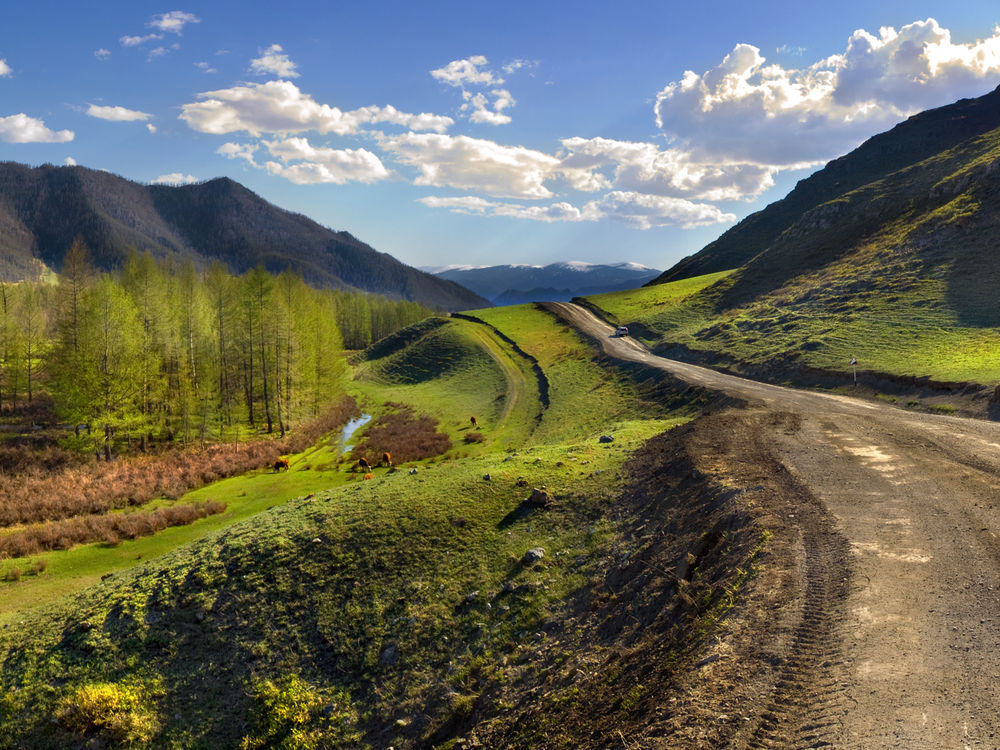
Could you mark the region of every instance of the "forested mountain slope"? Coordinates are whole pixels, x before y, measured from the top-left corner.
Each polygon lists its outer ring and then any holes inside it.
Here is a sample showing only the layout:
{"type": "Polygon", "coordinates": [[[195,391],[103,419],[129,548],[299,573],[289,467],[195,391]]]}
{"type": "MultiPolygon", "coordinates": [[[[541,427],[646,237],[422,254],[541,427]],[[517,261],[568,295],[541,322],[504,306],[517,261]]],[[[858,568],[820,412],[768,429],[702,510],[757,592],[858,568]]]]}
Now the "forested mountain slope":
{"type": "Polygon", "coordinates": [[[202,266],[217,258],[238,274],[259,265],[276,274],[290,267],[313,285],[358,289],[414,301],[439,309],[461,309],[486,306],[488,301],[458,285],[406,266],[388,254],[377,251],[346,232],[334,232],[304,216],[282,210],[227,177],[187,186],[141,185],[112,174],[80,167],[28,166],[10,162],[0,164],[0,278],[15,280],[37,276],[42,264],[58,270],[67,249],[77,236],[86,244],[97,267],[108,269],[120,266],[130,248],[150,252],[157,258],[190,258],[202,266]]]}

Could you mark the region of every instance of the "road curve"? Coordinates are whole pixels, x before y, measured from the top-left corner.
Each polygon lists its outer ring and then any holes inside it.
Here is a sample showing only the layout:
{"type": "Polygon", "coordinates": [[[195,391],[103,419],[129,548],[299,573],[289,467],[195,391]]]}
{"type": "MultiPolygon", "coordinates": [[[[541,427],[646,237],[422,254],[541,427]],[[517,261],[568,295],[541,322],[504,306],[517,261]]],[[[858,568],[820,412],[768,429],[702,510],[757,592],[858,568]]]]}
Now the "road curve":
{"type": "Polygon", "coordinates": [[[850,574],[845,597],[834,616],[840,621],[823,632],[838,668],[824,662],[826,690],[805,696],[813,705],[801,707],[800,730],[776,741],[763,730],[748,746],[832,747],[871,750],[879,748],[1000,748],[1000,539],[1000,423],[910,412],[890,405],[770,385],[655,356],[633,338],[613,336],[613,329],[581,306],[547,302],[546,308],[596,341],[607,355],[659,368],[691,384],[726,393],[785,415],[794,415],[796,430],[774,429],[764,436],[775,459],[825,507],[848,545],[850,574]]]}

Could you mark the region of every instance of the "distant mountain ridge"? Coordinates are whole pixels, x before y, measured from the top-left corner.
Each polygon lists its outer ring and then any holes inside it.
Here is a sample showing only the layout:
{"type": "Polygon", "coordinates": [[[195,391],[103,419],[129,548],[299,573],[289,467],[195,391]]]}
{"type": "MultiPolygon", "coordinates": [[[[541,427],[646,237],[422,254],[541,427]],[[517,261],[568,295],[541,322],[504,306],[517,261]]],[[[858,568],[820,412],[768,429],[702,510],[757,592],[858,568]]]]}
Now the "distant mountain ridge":
{"type": "Polygon", "coordinates": [[[806,213],[837,198],[946,151],[1000,126],[1000,87],[982,97],[960,100],[952,104],[918,113],[886,132],[873,136],[852,152],[831,161],[822,169],[800,181],[788,195],[747,217],[696,253],[681,260],[650,283],[662,283],[740,267],[779,241],[782,235],[806,213]]]}
{"type": "Polygon", "coordinates": [[[112,174],[83,167],[29,166],[6,161],[0,164],[0,277],[9,280],[34,277],[43,264],[58,271],[67,248],[79,236],[87,245],[97,267],[110,270],[121,264],[130,248],[150,252],[157,258],[190,259],[203,266],[217,259],[239,274],[260,264],[273,273],[292,268],[311,284],[336,288],[351,288],[419,302],[434,308],[454,310],[488,306],[488,301],[459,285],[405,265],[386,253],[378,252],[347,232],[331,230],[304,216],[277,208],[230,178],[219,178],[189,186],[143,185],[112,174]]]}
{"type": "Polygon", "coordinates": [[[496,305],[505,305],[536,301],[568,301],[574,297],[635,288],[658,276],[660,271],[637,263],[595,264],[576,261],[567,261],[540,266],[520,264],[479,267],[453,266],[432,270],[438,277],[456,282],[487,298],[496,305]]]}

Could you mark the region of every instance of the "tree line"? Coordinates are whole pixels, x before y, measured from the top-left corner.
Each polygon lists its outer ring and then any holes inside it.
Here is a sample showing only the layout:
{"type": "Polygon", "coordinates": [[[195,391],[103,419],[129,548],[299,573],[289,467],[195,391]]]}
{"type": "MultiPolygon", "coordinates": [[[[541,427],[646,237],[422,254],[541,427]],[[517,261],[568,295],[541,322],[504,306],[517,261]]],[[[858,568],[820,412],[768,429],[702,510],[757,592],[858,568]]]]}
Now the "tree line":
{"type": "Polygon", "coordinates": [[[291,271],[275,275],[258,268],[236,276],[218,262],[200,273],[190,261],[179,265],[156,261],[150,253],[131,252],[119,271],[98,273],[90,263],[86,246],[78,240],[68,249],[58,279],[0,284],[0,410],[16,410],[47,396],[58,418],[71,427],[70,443],[108,458],[125,447],[146,451],[151,441],[238,440],[259,432],[282,435],[343,395],[344,347],[360,348],[431,313],[421,305],[359,293],[312,288],[291,271]]]}

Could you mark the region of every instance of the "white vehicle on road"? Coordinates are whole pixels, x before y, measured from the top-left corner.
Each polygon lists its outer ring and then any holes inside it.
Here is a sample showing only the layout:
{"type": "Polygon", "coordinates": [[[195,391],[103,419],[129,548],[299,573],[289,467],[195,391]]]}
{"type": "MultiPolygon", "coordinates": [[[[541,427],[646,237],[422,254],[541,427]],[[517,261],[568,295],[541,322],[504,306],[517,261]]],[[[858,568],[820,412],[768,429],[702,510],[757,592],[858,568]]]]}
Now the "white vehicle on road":
{"type": "Polygon", "coordinates": [[[614,336],[617,337],[624,337],[629,335],[629,329],[625,326],[618,326],[615,331],[614,336]]]}

